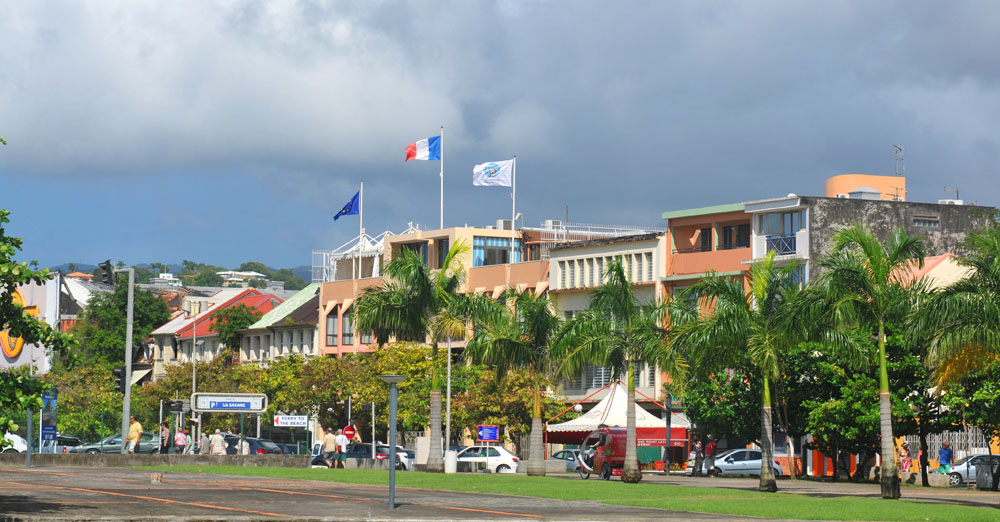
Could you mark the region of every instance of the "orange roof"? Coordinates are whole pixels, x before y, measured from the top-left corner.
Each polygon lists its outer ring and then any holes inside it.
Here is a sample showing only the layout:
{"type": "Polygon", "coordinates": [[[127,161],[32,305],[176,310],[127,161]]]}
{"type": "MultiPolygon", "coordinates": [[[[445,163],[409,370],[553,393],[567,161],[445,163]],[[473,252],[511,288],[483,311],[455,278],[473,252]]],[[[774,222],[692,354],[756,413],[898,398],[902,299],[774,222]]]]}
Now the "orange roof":
{"type": "MultiPolygon", "coordinates": [[[[199,314],[197,321],[197,335],[201,337],[215,335],[211,328],[215,321],[215,311],[236,306],[242,304],[258,310],[262,313],[267,313],[275,306],[283,301],[279,298],[271,294],[262,294],[257,289],[249,288],[227,301],[215,306],[204,314],[199,314]]],[[[178,339],[191,338],[193,321],[178,330],[176,335],[178,339]]]]}
{"type": "Polygon", "coordinates": [[[89,274],[80,272],[73,272],[68,274],[67,273],[66,277],[73,278],[84,279],[88,279],[88,280],[94,277],[93,274],[89,274]]]}

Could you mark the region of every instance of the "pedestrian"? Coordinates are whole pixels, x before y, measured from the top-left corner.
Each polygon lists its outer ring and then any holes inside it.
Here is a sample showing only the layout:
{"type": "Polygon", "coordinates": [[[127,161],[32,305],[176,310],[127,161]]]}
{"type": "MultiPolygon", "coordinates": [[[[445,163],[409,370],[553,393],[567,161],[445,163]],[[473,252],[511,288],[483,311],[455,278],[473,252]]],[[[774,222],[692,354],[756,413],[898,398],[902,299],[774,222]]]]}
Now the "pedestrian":
{"type": "Polygon", "coordinates": [[[198,450],[200,454],[204,455],[209,454],[210,440],[208,436],[203,432],[201,434],[198,450]]]}
{"type": "Polygon", "coordinates": [[[160,426],[160,445],[159,454],[168,454],[170,450],[170,444],[171,440],[170,435],[170,431],[167,423],[163,422],[160,426]]]}
{"type": "Polygon", "coordinates": [[[142,425],[136,420],[134,416],[130,416],[130,426],[127,438],[127,453],[134,454],[140,440],[142,432],[142,425]]]}
{"type": "Polygon", "coordinates": [[[711,434],[707,437],[709,441],[704,450],[706,472],[710,478],[714,475],[716,448],[716,443],[715,439],[711,434]]]}
{"type": "Polygon", "coordinates": [[[944,474],[949,474],[951,470],[951,466],[953,457],[953,451],[950,447],[949,442],[945,441],[939,451],[939,473],[944,474]]]}
{"type": "Polygon", "coordinates": [[[226,455],[226,445],[220,429],[216,428],[215,433],[210,437],[209,444],[209,453],[212,455],[226,455]]]}
{"type": "Polygon", "coordinates": [[[186,443],[186,451],[191,454],[193,447],[192,442],[192,437],[188,430],[184,430],[185,439],[186,443]]]}
{"type": "Polygon", "coordinates": [[[694,447],[695,457],[695,461],[692,476],[701,476],[703,468],[704,454],[703,446],[700,440],[695,435],[694,447]]]}
{"type": "Polygon", "coordinates": [[[249,455],[250,453],[249,443],[243,435],[239,432],[239,441],[240,439],[238,450],[238,455],[249,455]]]}
{"type": "Polygon", "coordinates": [[[183,454],[187,445],[187,440],[184,432],[178,430],[174,438],[175,448],[175,454],[183,454]]]}
{"type": "Polygon", "coordinates": [[[343,429],[338,429],[337,432],[336,441],[338,449],[338,459],[337,459],[339,467],[346,469],[346,464],[349,440],[343,433],[343,429]]]}
{"type": "Polygon", "coordinates": [[[332,428],[327,428],[326,433],[323,439],[323,458],[329,468],[334,468],[339,459],[338,453],[339,453],[337,442],[332,428]]]}
{"type": "Polygon", "coordinates": [[[903,442],[899,453],[900,467],[901,471],[905,473],[909,472],[912,464],[911,459],[911,454],[907,443],[903,442]]]}

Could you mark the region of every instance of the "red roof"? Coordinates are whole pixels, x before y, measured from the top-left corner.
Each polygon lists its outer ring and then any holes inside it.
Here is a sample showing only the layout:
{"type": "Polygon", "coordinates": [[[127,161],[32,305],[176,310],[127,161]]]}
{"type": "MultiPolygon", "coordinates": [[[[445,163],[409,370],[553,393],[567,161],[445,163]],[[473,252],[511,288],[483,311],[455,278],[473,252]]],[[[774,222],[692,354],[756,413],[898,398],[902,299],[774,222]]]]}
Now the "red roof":
{"type": "MultiPolygon", "coordinates": [[[[263,294],[257,289],[249,288],[229,300],[213,307],[207,314],[199,314],[197,321],[197,337],[204,337],[218,335],[210,329],[215,321],[215,311],[233,307],[241,304],[259,311],[263,314],[268,312],[283,301],[273,294],[263,294]]],[[[192,338],[192,324],[190,323],[179,329],[176,335],[178,339],[192,338]]]]}

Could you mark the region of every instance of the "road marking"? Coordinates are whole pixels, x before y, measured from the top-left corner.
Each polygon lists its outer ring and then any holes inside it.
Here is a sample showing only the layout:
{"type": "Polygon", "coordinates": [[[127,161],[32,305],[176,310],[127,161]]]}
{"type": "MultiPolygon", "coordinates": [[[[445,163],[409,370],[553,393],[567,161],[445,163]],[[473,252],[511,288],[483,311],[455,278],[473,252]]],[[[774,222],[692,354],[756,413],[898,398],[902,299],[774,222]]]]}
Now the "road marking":
{"type": "Polygon", "coordinates": [[[261,515],[281,518],[290,516],[291,515],[281,514],[252,510],[201,503],[159,498],[146,496],[83,488],[58,486],[43,484],[25,484],[13,482],[1,482],[7,484],[25,486],[43,487],[55,489],[84,492],[100,494],[160,502],[171,504],[178,504],[190,506],[261,515]]]}
{"type": "MultiPolygon", "coordinates": [[[[263,491],[277,493],[324,497],[329,498],[341,499],[360,502],[381,502],[374,499],[347,497],[339,495],[280,490],[265,488],[240,488],[246,490],[263,491]]],[[[427,504],[413,503],[418,506],[463,511],[491,514],[514,516],[529,518],[545,518],[539,515],[497,511],[449,506],[427,504]]]]}

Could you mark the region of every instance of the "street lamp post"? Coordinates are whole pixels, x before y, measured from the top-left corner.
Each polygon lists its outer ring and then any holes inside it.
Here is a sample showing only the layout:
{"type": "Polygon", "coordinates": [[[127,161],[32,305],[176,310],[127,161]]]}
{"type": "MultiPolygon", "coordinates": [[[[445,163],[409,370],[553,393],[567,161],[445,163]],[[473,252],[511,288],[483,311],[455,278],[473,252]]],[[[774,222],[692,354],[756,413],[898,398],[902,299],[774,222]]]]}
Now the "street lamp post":
{"type": "Polygon", "coordinates": [[[130,267],[126,269],[119,269],[114,271],[115,273],[128,271],[127,314],[125,357],[126,370],[124,375],[125,383],[122,416],[122,440],[121,453],[124,454],[128,453],[127,448],[128,443],[127,438],[130,427],[129,423],[130,419],[131,383],[132,373],[132,348],[133,326],[134,290],[134,269],[130,267]]]}
{"type": "Polygon", "coordinates": [[[380,375],[383,381],[389,384],[390,388],[389,413],[389,445],[390,449],[389,460],[389,469],[390,473],[389,486],[389,509],[395,509],[395,496],[394,498],[395,489],[396,451],[397,430],[396,427],[397,409],[398,391],[397,384],[406,379],[404,375],[393,374],[391,375],[380,375]]]}

